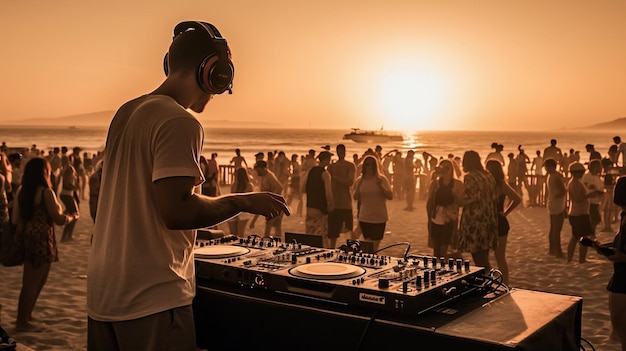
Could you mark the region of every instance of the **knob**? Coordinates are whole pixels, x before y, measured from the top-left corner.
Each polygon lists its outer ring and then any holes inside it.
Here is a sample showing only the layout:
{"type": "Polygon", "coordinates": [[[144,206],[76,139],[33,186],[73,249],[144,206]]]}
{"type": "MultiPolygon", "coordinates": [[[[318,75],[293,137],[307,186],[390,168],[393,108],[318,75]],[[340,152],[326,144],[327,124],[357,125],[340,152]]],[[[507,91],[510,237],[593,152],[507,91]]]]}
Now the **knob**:
{"type": "Polygon", "coordinates": [[[380,278],[378,282],[378,287],[382,289],[385,289],[389,288],[389,280],[386,278],[380,278]]]}

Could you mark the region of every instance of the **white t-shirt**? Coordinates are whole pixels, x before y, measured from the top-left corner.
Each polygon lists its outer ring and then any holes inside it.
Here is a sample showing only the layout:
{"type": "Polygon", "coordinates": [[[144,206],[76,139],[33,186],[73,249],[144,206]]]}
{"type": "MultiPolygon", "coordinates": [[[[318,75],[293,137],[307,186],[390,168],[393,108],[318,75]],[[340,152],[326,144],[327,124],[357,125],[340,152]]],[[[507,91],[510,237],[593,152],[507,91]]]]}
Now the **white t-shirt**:
{"type": "MultiPolygon", "coordinates": [[[[599,175],[595,175],[587,171],[582,177],[581,180],[586,188],[588,193],[595,191],[604,191],[604,184],[601,177],[599,175]]],[[[596,195],[589,198],[590,203],[598,205],[602,203],[603,195],[596,195]]]]}
{"type": "Polygon", "coordinates": [[[162,178],[182,176],[195,177],[197,186],[204,181],[199,162],[204,135],[201,124],[170,97],[159,95],[145,95],[127,103],[118,110],[110,125],[103,157],[103,169],[97,214],[88,263],[87,284],[87,304],[89,317],[99,321],[121,321],[135,319],[174,308],[191,304],[195,293],[193,251],[195,230],[169,230],[158,214],[153,182],[162,178]]]}

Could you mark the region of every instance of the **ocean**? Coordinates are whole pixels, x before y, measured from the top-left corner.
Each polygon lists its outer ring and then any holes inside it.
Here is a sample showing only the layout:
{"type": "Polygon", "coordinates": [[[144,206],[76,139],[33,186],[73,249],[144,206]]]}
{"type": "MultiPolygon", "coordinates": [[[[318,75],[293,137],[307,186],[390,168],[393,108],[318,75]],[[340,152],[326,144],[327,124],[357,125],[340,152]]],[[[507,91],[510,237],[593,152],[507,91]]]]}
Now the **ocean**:
{"type": "MultiPolygon", "coordinates": [[[[626,141],[626,132],[622,136],[619,131],[580,131],[557,130],[553,131],[522,132],[480,131],[426,131],[404,136],[404,142],[382,143],[383,153],[396,149],[405,153],[410,149],[414,150],[419,158],[424,151],[438,157],[453,154],[461,157],[466,150],[476,150],[484,160],[487,154],[492,151],[491,144],[495,142],[504,145],[503,156],[511,152],[517,155],[519,144],[531,159],[535,156],[537,150],[542,150],[549,145],[550,139],[557,139],[557,145],[567,154],[571,148],[579,152],[583,161],[588,160],[588,154],[585,149],[585,144],[593,144],[602,155],[606,156],[614,135],[619,135],[626,141]]],[[[256,152],[284,151],[288,158],[293,154],[304,155],[310,148],[321,152],[322,146],[331,145],[332,152],[337,144],[342,143],[346,145],[347,154],[350,159],[353,154],[361,155],[369,148],[374,148],[376,144],[358,143],[341,138],[350,130],[289,129],[217,128],[205,127],[205,138],[203,154],[207,156],[214,152],[218,153],[218,163],[227,165],[234,154],[234,149],[239,148],[251,167],[256,152]]],[[[70,150],[76,146],[81,147],[84,152],[94,153],[103,149],[106,139],[107,127],[0,127],[0,141],[5,141],[8,147],[28,147],[34,144],[41,150],[49,150],[56,146],[67,146],[70,150]]]]}

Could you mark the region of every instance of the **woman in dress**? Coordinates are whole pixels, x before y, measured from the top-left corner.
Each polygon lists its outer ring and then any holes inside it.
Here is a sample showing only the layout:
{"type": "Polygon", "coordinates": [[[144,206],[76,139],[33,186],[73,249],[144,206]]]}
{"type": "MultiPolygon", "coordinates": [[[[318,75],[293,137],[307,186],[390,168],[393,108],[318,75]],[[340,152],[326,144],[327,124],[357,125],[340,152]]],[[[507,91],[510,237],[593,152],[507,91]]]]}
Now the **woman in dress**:
{"type": "MultiPolygon", "coordinates": [[[[250,178],[246,168],[240,167],[236,169],[234,176],[234,180],[231,186],[231,193],[236,193],[253,192],[253,186],[250,178]]],[[[241,213],[233,218],[228,222],[230,233],[239,237],[243,237],[245,233],[245,229],[250,217],[245,213],[241,213]]]]}
{"type": "Polygon", "coordinates": [[[373,156],[369,155],[363,159],[361,176],[357,179],[355,187],[354,198],[360,205],[358,212],[359,226],[364,238],[373,242],[373,252],[378,251],[380,241],[383,237],[388,219],[388,214],[386,204],[386,200],[393,200],[393,193],[388,180],[379,170],[377,159],[373,156]]]}
{"type": "Polygon", "coordinates": [[[17,232],[23,236],[25,253],[21,293],[19,297],[16,327],[16,331],[41,331],[41,328],[31,323],[33,310],[38,297],[47,279],[52,263],[58,261],[58,255],[54,228],[54,224],[65,225],[78,219],[78,212],[70,215],[64,213],[52,188],[50,179],[51,169],[49,162],[43,158],[37,157],[28,161],[24,169],[21,186],[17,191],[12,218],[13,224],[17,226],[17,232]]]}
{"type": "Polygon", "coordinates": [[[446,256],[452,237],[456,234],[458,227],[458,215],[460,206],[463,204],[464,188],[463,182],[454,177],[454,168],[451,160],[442,160],[439,165],[435,170],[428,192],[428,196],[426,207],[428,216],[429,246],[433,248],[433,256],[438,258],[446,256]]]}
{"type": "Polygon", "coordinates": [[[498,243],[497,220],[497,193],[495,180],[491,174],[483,169],[479,154],[475,151],[471,150],[465,152],[462,163],[465,174],[464,179],[465,193],[464,204],[461,217],[457,241],[458,252],[470,252],[476,266],[484,267],[487,274],[492,270],[489,260],[489,251],[497,248],[498,243]]]}
{"type": "Polygon", "coordinates": [[[502,274],[502,281],[505,285],[509,285],[509,272],[508,263],[506,259],[506,250],[508,234],[510,228],[507,216],[510,213],[521,204],[522,199],[518,193],[506,182],[502,166],[498,160],[489,160],[486,164],[486,169],[494,178],[496,185],[498,200],[497,204],[498,216],[498,245],[494,252],[498,268],[502,274]],[[505,209],[505,203],[507,204],[505,209]]]}

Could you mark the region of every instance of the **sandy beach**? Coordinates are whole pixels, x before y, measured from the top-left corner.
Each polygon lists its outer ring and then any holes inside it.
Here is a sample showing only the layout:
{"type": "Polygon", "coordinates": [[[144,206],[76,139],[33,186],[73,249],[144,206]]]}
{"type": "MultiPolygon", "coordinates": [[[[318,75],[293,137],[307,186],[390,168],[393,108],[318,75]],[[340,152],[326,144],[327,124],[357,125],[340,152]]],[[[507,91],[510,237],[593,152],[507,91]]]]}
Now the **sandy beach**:
{"type": "MultiPolygon", "coordinates": [[[[612,273],[612,264],[590,249],[587,262],[583,264],[575,262],[567,264],[564,260],[548,256],[548,214],[546,208],[525,208],[519,207],[510,216],[511,227],[507,250],[510,272],[511,287],[583,297],[582,346],[587,350],[616,351],[620,349],[618,344],[609,340],[610,326],[605,287],[612,273]]],[[[44,332],[32,333],[16,333],[14,324],[21,281],[22,267],[0,267],[0,275],[2,281],[0,325],[26,349],[43,350],[85,350],[87,329],[86,298],[86,268],[92,224],[88,214],[88,201],[81,201],[82,218],[78,221],[75,233],[76,240],[69,243],[59,243],[60,261],[53,265],[47,282],[35,307],[34,316],[45,328],[44,332]]],[[[380,247],[402,242],[410,242],[412,253],[431,254],[432,250],[427,247],[425,200],[416,200],[414,212],[404,211],[405,204],[403,200],[396,199],[388,202],[390,220],[387,225],[387,231],[380,247]]],[[[284,218],[282,231],[304,232],[304,217],[295,216],[295,204],[292,204],[294,215],[284,218]]],[[[562,246],[565,251],[571,230],[566,220],[562,234],[562,246]]],[[[386,255],[401,256],[407,246],[399,246],[385,251],[386,255]]],[[[598,239],[603,242],[612,239],[613,233],[599,232],[598,239]]],[[[248,230],[247,234],[261,234],[264,227],[260,220],[254,230],[248,230]]],[[[227,225],[219,227],[228,233],[227,225]]],[[[57,227],[57,239],[62,229],[57,227]]],[[[338,243],[346,240],[342,235],[338,243]]],[[[496,265],[492,254],[492,265],[496,265]]]]}

